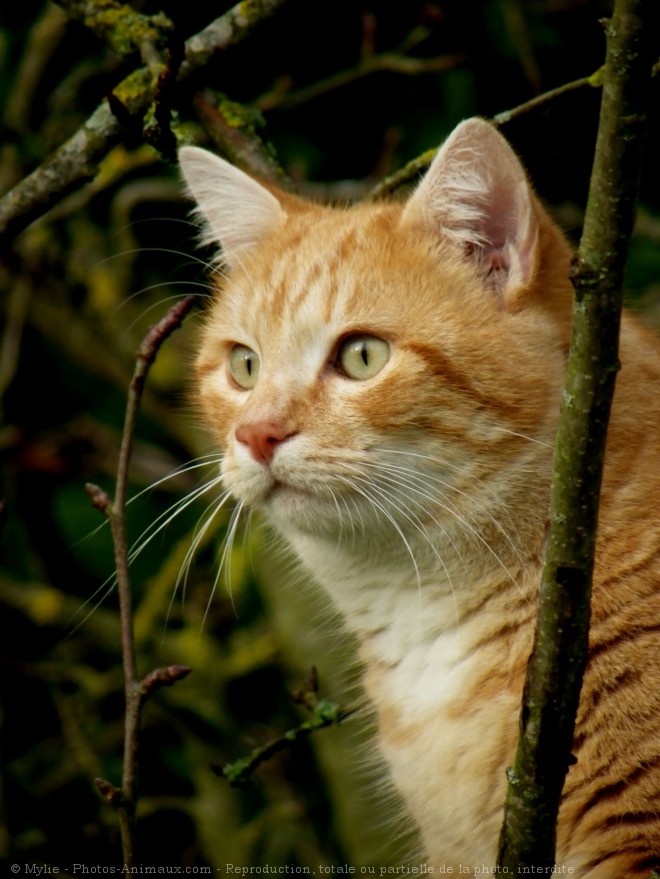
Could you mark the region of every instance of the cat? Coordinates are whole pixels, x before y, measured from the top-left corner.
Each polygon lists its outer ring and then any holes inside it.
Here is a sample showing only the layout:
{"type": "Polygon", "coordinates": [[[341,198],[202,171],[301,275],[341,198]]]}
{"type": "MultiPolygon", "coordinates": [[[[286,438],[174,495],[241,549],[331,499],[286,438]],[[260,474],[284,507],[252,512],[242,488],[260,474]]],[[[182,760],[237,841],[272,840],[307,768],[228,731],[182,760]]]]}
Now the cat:
{"type": "MultiPolygon", "coordinates": [[[[197,146],[181,148],[179,164],[209,241],[220,247],[222,268],[200,341],[195,375],[199,407],[223,454],[222,481],[237,501],[263,513],[333,600],[357,637],[367,691],[377,711],[380,747],[421,835],[428,864],[472,873],[495,867],[508,768],[514,757],[526,663],[531,649],[548,511],[552,452],[569,342],[571,302],[570,247],[537,198],[515,153],[501,134],[486,120],[471,118],[454,129],[409,200],[331,207],[314,205],[259,182],[197,146]]],[[[656,338],[629,315],[623,315],[621,357],[604,474],[588,663],[558,827],[557,864],[582,879],[647,877],[660,853],[660,363],[656,338]]]]}

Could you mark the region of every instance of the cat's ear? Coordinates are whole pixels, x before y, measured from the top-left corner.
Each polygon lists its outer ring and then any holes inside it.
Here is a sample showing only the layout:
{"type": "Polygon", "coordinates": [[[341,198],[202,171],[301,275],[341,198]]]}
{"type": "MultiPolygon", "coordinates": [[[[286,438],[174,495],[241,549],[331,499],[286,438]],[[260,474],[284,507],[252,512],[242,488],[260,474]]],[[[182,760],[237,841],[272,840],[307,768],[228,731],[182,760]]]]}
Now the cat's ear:
{"type": "Polygon", "coordinates": [[[268,234],[284,222],[286,215],[276,197],[268,190],[246,174],[226,161],[203,149],[186,145],[179,150],[180,168],[190,194],[197,204],[196,212],[203,222],[203,243],[222,246],[222,259],[231,267],[237,264],[242,254],[255,246],[268,234]]]}
{"type": "Polygon", "coordinates": [[[481,119],[475,118],[461,123],[442,146],[425,176],[404,209],[404,221],[421,222],[460,245],[468,256],[477,263],[488,284],[503,295],[530,284],[536,270],[538,229],[532,195],[525,171],[509,144],[491,124],[481,119]]]}

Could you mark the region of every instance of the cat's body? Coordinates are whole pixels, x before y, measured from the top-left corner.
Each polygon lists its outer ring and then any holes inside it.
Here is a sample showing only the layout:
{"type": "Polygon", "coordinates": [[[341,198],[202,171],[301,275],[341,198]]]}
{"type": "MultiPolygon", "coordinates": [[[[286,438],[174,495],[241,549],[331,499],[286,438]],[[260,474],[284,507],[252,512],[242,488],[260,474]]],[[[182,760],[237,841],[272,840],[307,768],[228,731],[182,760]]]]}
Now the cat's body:
{"type": "MultiPolygon", "coordinates": [[[[473,869],[494,866],[507,775],[516,745],[522,687],[533,634],[548,506],[552,445],[562,390],[570,320],[569,249],[529,189],[524,173],[504,140],[486,123],[476,120],[461,125],[443,148],[421,186],[405,205],[370,205],[341,210],[311,206],[265,188],[196,148],[182,152],[182,170],[230,269],[206,325],[198,366],[201,407],[224,452],[223,481],[238,499],[261,509],[335,601],[359,640],[367,690],[378,712],[381,747],[421,833],[429,864],[473,869]]],[[[646,876],[660,851],[660,448],[660,359],[655,341],[629,317],[624,318],[621,346],[622,363],[609,438],[594,589],[591,649],[573,748],[578,762],[569,770],[558,827],[557,861],[584,879],[646,876]]]]}

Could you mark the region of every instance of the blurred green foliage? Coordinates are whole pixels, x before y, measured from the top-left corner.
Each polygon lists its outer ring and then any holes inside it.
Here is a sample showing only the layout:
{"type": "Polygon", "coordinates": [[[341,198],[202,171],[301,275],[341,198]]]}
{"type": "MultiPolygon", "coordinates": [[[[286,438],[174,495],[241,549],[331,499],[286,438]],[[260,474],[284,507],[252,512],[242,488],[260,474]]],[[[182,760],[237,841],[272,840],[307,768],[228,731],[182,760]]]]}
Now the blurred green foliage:
{"type": "MultiPolygon", "coordinates": [[[[97,176],[19,236],[0,261],[2,352],[0,359],[2,491],[6,506],[0,574],[0,690],[2,697],[2,774],[0,794],[0,858],[20,862],[118,864],[121,860],[115,814],[95,791],[95,776],[120,783],[123,703],[120,643],[109,530],[86,496],[83,483],[90,480],[112,492],[126,393],[136,349],[148,326],[180,295],[195,291],[204,307],[206,267],[181,197],[176,170],[132,131],[106,155],[97,176]]],[[[211,769],[245,755],[305,721],[307,715],[287,694],[300,687],[312,662],[320,669],[322,695],[346,705],[359,701],[348,647],[331,614],[310,597],[258,527],[239,537],[226,570],[216,582],[216,569],[229,517],[222,512],[174,595],[186,553],[211,497],[182,509],[132,564],[139,673],[175,663],[193,667],[190,678],[153,696],[145,710],[140,769],[139,846],[144,863],[221,867],[225,864],[397,864],[404,856],[384,820],[391,798],[355,751],[366,723],[355,717],[298,742],[259,768],[249,788],[235,791],[211,769]]],[[[596,71],[605,47],[598,19],[611,10],[597,0],[501,0],[391,3],[341,0],[328,6],[291,0],[243,44],[216,57],[175,95],[178,124],[200,143],[209,138],[192,109],[195,93],[211,89],[244,107],[282,166],[304,193],[339,198],[364,195],[377,180],[440,141],[462,117],[506,110],[544,91],[596,71]]],[[[6,191],[47,157],[139,62],[115,56],[95,35],[51,4],[28,0],[0,13],[0,191],[6,191]]],[[[212,475],[214,464],[184,468],[213,449],[196,425],[188,384],[198,316],[194,316],[164,345],[151,374],[142,410],[131,474],[130,535],[133,542],[164,512],[212,475]]],[[[598,110],[598,90],[586,88],[561,97],[505,126],[542,194],[572,233],[578,232],[588,181],[598,110]]],[[[660,113],[652,118],[641,217],[629,268],[630,295],[655,321],[660,299],[660,178],[657,172],[660,113]]],[[[180,40],[196,33],[230,4],[147,0],[133,5],[143,13],[168,15],[180,40]]]]}

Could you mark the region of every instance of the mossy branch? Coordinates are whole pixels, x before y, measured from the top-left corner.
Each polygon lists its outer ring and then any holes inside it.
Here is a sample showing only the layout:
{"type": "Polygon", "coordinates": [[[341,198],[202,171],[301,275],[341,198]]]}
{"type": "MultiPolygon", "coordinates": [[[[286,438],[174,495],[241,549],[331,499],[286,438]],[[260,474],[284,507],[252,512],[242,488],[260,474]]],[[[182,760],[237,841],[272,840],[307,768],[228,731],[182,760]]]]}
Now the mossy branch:
{"type": "MultiPolygon", "coordinates": [[[[123,123],[131,119],[141,120],[154,100],[163,66],[158,64],[155,71],[149,65],[130,73],[113,91],[111,98],[96,109],[81,128],[40,166],[0,199],[0,236],[10,240],[57,203],[66,195],[94,177],[103,158],[121,139],[123,123]]],[[[214,53],[241,42],[257,25],[276,11],[286,0],[243,0],[185,43],[183,61],[178,70],[177,80],[181,81],[210,60],[214,53]]]]}
{"type": "Polygon", "coordinates": [[[88,28],[93,31],[121,57],[127,57],[136,52],[140,54],[144,64],[150,68],[158,57],[159,51],[167,45],[174,28],[173,24],[164,14],[144,15],[136,11],[129,5],[112,0],[55,0],[64,10],[70,19],[79,20],[88,28]]]}
{"type": "Polygon", "coordinates": [[[278,164],[274,156],[264,143],[256,134],[255,129],[264,123],[259,111],[245,109],[242,105],[230,101],[226,96],[212,94],[209,90],[197,94],[194,100],[194,106],[201,124],[224,156],[236,166],[259,177],[262,181],[290,190],[293,186],[278,164]]]}
{"type": "Polygon", "coordinates": [[[554,454],[549,533],[540,592],[537,631],[527,673],[521,716],[521,732],[514,764],[510,771],[498,864],[503,872],[517,873],[524,867],[547,871],[555,864],[556,822],[563,783],[569,767],[577,707],[588,650],[590,594],[595,548],[599,499],[608,422],[617,371],[623,275],[634,218],[652,65],[657,49],[651,42],[657,31],[657,0],[615,0],[613,18],[605,24],[607,39],[600,121],[583,233],[572,277],[575,288],[572,334],[564,394],[554,454]]]}

